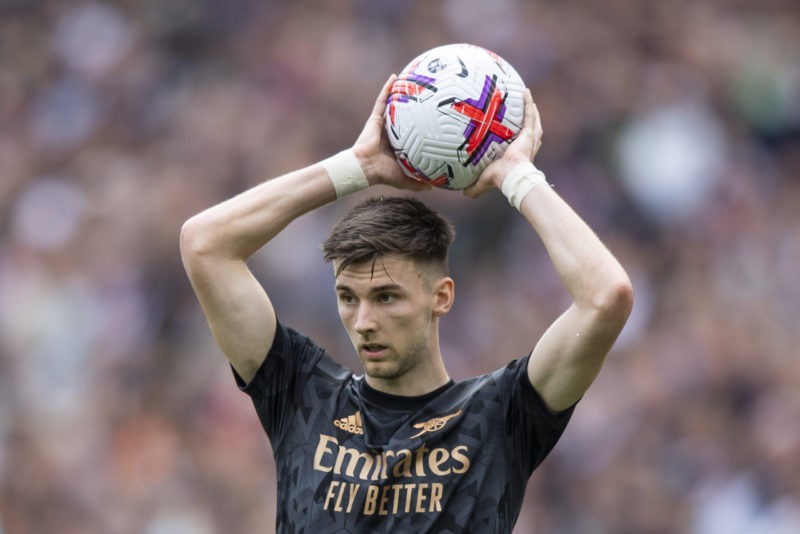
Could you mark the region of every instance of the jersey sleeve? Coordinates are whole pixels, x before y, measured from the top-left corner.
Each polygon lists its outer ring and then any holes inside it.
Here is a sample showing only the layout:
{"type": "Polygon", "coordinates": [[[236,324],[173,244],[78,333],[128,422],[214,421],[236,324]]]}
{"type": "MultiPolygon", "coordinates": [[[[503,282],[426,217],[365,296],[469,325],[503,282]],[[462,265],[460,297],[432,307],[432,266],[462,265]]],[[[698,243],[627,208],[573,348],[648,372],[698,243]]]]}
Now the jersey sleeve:
{"type": "Polygon", "coordinates": [[[521,468],[527,478],[535,469],[551,451],[561,436],[574,411],[575,405],[561,412],[552,412],[530,381],[528,373],[528,356],[510,363],[504,370],[506,380],[511,380],[506,415],[510,441],[514,456],[519,459],[521,468]]]}
{"type": "Polygon", "coordinates": [[[332,359],[325,350],[317,345],[309,338],[278,322],[273,343],[263,363],[251,381],[247,384],[232,368],[236,382],[240,389],[251,397],[262,425],[275,449],[279,446],[286,429],[297,410],[313,408],[309,405],[315,401],[318,395],[323,396],[348,377],[351,373],[332,359]],[[317,394],[308,391],[309,387],[317,390],[317,394]]]}

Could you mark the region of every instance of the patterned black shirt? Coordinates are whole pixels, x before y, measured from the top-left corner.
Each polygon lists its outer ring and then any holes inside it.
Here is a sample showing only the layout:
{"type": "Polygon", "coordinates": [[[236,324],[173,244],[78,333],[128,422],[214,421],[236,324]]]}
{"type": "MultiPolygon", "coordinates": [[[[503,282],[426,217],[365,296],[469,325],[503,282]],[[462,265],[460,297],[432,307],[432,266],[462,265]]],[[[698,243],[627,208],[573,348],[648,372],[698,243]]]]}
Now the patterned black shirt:
{"type": "Polygon", "coordinates": [[[510,533],[519,514],[528,478],[561,436],[574,408],[555,414],[548,410],[528,379],[526,357],[511,362],[503,369],[462,382],[449,384],[421,397],[400,397],[383,393],[368,386],[363,378],[335,362],[324,350],[306,337],[279,323],[272,348],[261,368],[247,386],[237,375],[237,383],[251,398],[273,448],[278,476],[277,533],[482,533],[510,533]]]}

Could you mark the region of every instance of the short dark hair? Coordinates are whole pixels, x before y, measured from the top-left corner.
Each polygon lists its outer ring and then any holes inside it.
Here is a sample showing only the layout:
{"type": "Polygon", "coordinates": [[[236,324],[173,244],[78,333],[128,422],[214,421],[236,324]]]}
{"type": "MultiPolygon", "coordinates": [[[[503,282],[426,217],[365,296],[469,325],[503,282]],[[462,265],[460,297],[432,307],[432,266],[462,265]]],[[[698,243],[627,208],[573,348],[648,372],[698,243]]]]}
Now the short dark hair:
{"type": "Polygon", "coordinates": [[[421,265],[437,267],[445,276],[448,272],[448,252],[455,235],[454,226],[422,202],[412,197],[399,196],[371,198],[356,205],[333,227],[329,236],[321,245],[325,262],[338,262],[336,276],[349,265],[369,261],[375,261],[379,256],[394,255],[409,258],[421,265]]]}

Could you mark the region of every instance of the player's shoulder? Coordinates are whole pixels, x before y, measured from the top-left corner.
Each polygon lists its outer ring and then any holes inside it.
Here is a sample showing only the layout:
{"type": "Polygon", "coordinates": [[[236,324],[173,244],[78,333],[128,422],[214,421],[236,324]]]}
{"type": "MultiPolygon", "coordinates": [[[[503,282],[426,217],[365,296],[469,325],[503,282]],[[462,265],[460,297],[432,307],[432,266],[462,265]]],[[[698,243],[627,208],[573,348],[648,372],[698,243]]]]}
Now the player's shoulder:
{"type": "Polygon", "coordinates": [[[463,401],[471,399],[487,399],[507,395],[516,382],[523,383],[527,378],[527,356],[512,360],[502,367],[489,372],[459,381],[447,392],[448,396],[459,398],[463,401]]]}
{"type": "Polygon", "coordinates": [[[270,357],[299,367],[302,373],[317,375],[327,380],[340,382],[350,380],[353,375],[353,371],[337,362],[324,347],[319,344],[310,336],[278,320],[276,332],[276,337],[270,352],[270,357]]]}
{"type": "Polygon", "coordinates": [[[510,380],[516,380],[526,375],[528,359],[529,355],[511,360],[505,365],[494,370],[463,380],[457,384],[461,384],[468,389],[473,388],[489,387],[500,382],[506,382],[510,380]]]}

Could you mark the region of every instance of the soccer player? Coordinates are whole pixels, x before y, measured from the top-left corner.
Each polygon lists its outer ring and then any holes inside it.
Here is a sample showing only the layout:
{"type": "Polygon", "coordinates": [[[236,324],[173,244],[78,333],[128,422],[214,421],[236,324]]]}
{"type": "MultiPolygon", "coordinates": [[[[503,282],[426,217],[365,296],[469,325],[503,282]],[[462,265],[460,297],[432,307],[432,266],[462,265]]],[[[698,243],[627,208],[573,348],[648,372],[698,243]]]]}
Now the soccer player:
{"type": "Polygon", "coordinates": [[[454,303],[454,280],[448,276],[448,249],[454,235],[451,225],[411,195],[373,199],[360,203],[335,226],[323,246],[324,258],[332,263],[340,318],[363,365],[363,376],[343,367],[311,339],[281,323],[267,294],[248,268],[246,260],[298,216],[350,193],[378,183],[415,191],[425,187],[403,175],[384,136],[383,115],[393,77],[387,81],[364,128],[352,148],[321,162],[264,182],[187,220],[181,232],[181,250],[185,268],[216,340],[232,366],[237,384],[250,396],[273,448],[278,474],[277,532],[511,532],[521,507],[528,478],[560,438],[576,404],[593,381],[632,308],[632,286],[624,269],[583,221],[546,182],[532,162],[541,144],[542,130],[536,105],[526,90],[523,128],[501,158],[491,164],[465,193],[474,198],[494,188],[500,189],[539,235],[573,303],[538,339],[531,339],[531,352],[488,374],[457,383],[449,378],[438,342],[439,321],[454,303]]]}

